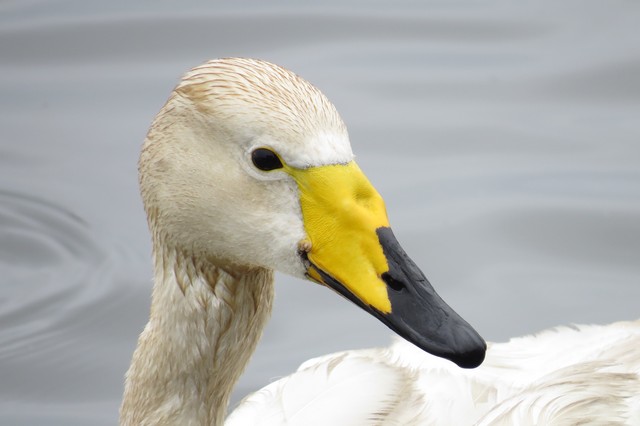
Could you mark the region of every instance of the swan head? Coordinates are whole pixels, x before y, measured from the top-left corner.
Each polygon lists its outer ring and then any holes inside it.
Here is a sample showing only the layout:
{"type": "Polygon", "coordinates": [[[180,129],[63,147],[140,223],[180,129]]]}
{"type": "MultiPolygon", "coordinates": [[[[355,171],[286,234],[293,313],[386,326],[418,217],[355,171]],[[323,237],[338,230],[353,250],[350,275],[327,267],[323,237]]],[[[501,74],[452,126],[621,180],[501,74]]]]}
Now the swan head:
{"type": "Polygon", "coordinates": [[[330,287],[379,319],[400,335],[428,352],[451,360],[462,367],[476,367],[484,358],[486,345],[478,333],[438,296],[420,270],[404,252],[391,232],[383,200],[354,161],[346,127],[335,108],[319,90],[290,71],[264,61],[234,58],[209,61],[193,69],[184,76],[153,123],[144,145],[139,164],[141,191],[155,244],[167,245],[206,259],[225,269],[262,268],[274,269],[330,287]]]}

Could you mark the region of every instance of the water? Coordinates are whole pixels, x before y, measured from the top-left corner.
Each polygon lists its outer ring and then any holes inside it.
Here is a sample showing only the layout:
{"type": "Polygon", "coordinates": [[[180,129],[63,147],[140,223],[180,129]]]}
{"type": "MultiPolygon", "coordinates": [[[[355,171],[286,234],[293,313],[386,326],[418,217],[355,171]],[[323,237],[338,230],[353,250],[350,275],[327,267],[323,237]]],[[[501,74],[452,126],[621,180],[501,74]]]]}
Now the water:
{"type": "MultiPolygon", "coordinates": [[[[547,2],[521,6],[505,2],[408,2],[400,4],[361,2],[305,6],[291,1],[268,7],[257,2],[212,7],[208,2],[108,2],[13,0],[0,3],[0,425],[104,425],[116,423],[124,373],[148,313],[151,278],[148,234],[137,191],[136,160],[147,127],[183,71],[211,57],[255,56],[287,66],[319,86],[336,105],[347,122],[358,161],[385,198],[396,235],[442,295],[489,340],[500,340],[563,323],[605,322],[638,317],[640,261],[640,6],[634,2],[547,2]]],[[[234,394],[234,400],[295,369],[304,359],[338,350],[388,344],[391,335],[384,326],[325,289],[279,275],[274,316],[252,362],[234,394]]]]}

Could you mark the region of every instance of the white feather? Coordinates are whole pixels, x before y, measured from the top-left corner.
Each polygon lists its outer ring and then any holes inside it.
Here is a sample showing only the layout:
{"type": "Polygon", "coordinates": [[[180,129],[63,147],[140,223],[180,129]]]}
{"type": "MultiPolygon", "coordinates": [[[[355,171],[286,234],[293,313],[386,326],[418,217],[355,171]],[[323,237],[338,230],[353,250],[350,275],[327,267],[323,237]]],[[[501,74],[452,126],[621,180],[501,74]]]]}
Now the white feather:
{"type": "Polygon", "coordinates": [[[516,338],[506,343],[491,344],[484,364],[475,370],[463,370],[449,362],[429,355],[399,338],[390,348],[342,352],[307,361],[297,372],[274,383],[245,399],[227,420],[228,425],[302,425],[321,424],[344,425],[583,425],[640,425],[640,320],[601,326],[560,327],[531,336],[516,338]]]}

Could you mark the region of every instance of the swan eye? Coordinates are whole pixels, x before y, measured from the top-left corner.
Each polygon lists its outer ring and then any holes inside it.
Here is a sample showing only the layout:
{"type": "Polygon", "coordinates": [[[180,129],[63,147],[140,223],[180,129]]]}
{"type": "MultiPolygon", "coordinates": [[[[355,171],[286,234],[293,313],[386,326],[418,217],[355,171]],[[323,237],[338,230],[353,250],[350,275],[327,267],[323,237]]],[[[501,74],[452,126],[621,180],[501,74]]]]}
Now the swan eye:
{"type": "Polygon", "coordinates": [[[256,148],[251,154],[252,161],[255,166],[259,169],[265,171],[270,171],[284,167],[279,157],[272,151],[268,149],[264,148],[256,148]]]}

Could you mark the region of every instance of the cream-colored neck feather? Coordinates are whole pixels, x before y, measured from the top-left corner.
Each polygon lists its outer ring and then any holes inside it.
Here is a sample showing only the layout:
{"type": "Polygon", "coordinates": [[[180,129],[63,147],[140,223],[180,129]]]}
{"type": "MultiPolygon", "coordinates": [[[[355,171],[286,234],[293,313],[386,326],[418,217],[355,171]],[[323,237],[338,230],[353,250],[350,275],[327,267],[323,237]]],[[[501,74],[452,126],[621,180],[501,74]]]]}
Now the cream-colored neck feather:
{"type": "Polygon", "coordinates": [[[261,268],[229,270],[216,266],[208,259],[174,248],[165,246],[159,238],[154,238],[155,278],[150,319],[141,336],[126,378],[124,398],[121,409],[121,425],[219,425],[223,424],[231,391],[253,353],[271,311],[273,296],[273,271],[261,268]]]}
{"type": "Polygon", "coordinates": [[[305,278],[306,266],[299,253],[300,243],[308,241],[303,222],[297,183],[284,171],[265,172],[253,164],[250,153],[257,148],[266,147],[275,151],[289,166],[303,169],[312,166],[347,163],[353,159],[345,127],[336,110],[318,90],[291,72],[269,63],[247,59],[231,58],[211,61],[193,69],[185,75],[154,120],[143,147],[139,164],[141,193],[153,237],[155,262],[155,281],[150,319],[140,338],[127,376],[121,414],[121,425],[219,425],[223,422],[230,393],[255,348],[271,309],[273,297],[273,269],[305,278]]]}

